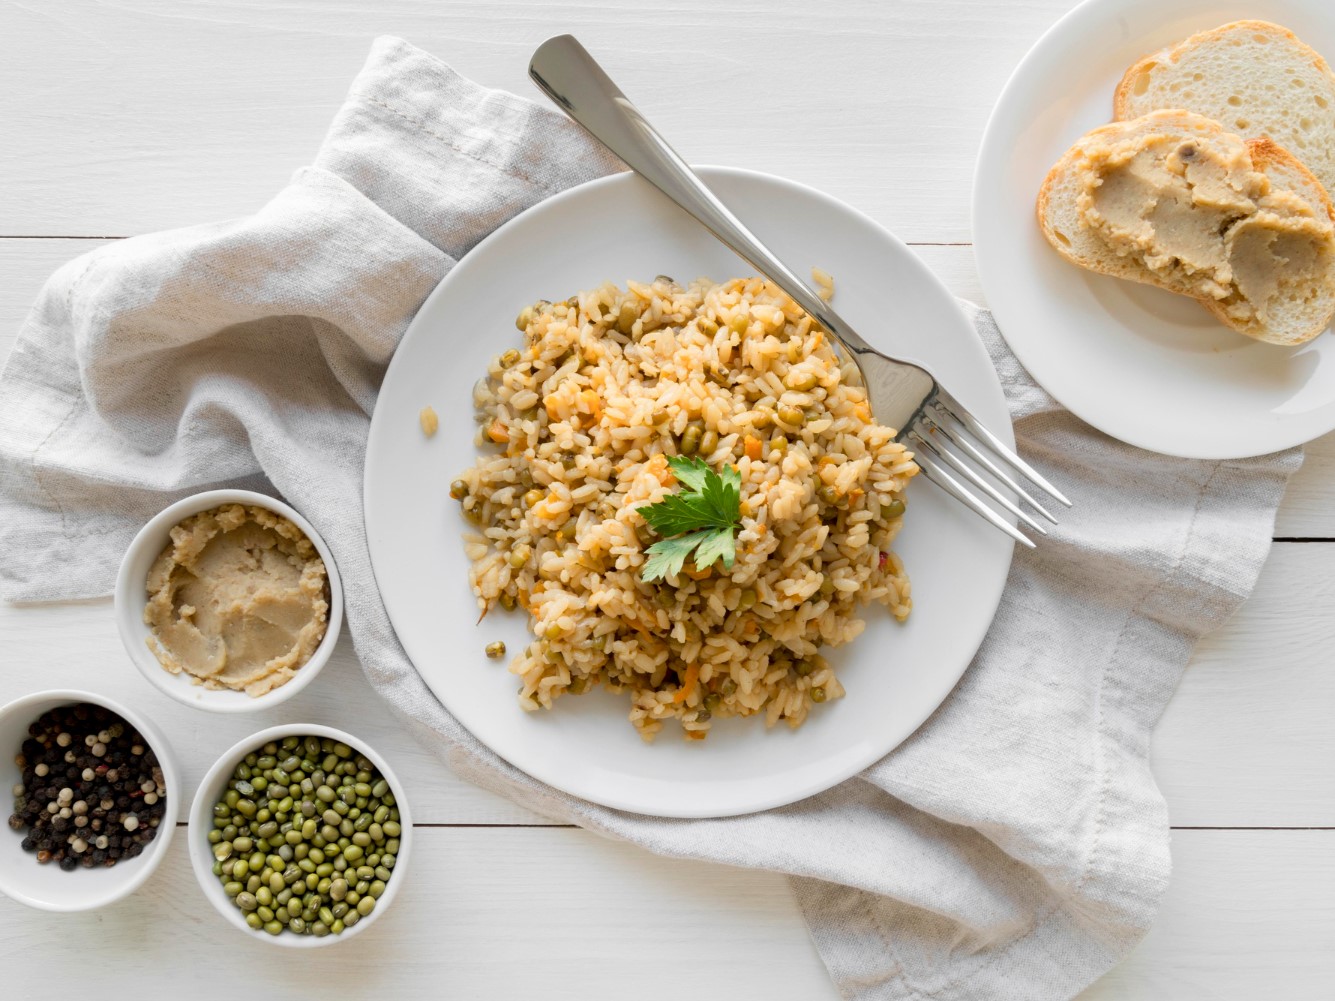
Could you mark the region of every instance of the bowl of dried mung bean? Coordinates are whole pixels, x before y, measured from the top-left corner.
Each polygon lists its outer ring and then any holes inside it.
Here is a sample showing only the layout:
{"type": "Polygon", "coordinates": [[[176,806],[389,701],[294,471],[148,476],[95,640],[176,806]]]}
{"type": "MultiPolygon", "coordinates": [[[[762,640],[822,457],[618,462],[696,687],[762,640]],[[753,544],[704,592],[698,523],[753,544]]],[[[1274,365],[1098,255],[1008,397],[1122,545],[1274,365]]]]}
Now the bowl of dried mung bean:
{"type": "Polygon", "coordinates": [[[222,756],[203,779],[192,805],[189,828],[189,851],[195,875],[206,896],[227,921],[245,933],[284,946],[307,948],[328,945],[364,931],[386,910],[401,885],[412,838],[411,822],[400,784],[383,757],[347,733],[327,727],[305,724],[274,727],[241,741],[222,756]]]}

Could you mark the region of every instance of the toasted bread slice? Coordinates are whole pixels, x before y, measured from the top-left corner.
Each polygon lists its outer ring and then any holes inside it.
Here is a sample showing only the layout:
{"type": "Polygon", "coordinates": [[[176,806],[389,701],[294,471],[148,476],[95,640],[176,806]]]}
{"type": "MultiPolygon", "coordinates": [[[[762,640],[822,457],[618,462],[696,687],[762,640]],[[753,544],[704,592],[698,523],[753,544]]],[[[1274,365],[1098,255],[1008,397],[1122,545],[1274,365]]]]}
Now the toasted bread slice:
{"type": "Polygon", "coordinates": [[[1269,138],[1301,159],[1329,192],[1335,192],[1335,75],[1322,57],[1283,27],[1263,21],[1245,19],[1202,32],[1141,59],[1127,71],[1115,92],[1114,117],[1126,121],[1159,109],[1184,109],[1218,121],[1225,129],[1246,138],[1269,138]]]}
{"type": "MultiPolygon", "coordinates": [[[[1038,222],[1049,243],[1069,261],[1094,272],[1157,286],[1198,300],[1230,328],[1256,339],[1277,344],[1299,344],[1325,331],[1335,313],[1335,236],[1323,252],[1321,271],[1315,281],[1283,282],[1268,304],[1264,321],[1240,322],[1228,313],[1223,302],[1193,293],[1185,283],[1179,283],[1150,270],[1138,257],[1119,254],[1084,223],[1079,204],[1083,186],[1079,168],[1092,145],[1151,133],[1186,140],[1194,137],[1203,141],[1240,140],[1226,134],[1217,122],[1182,111],[1159,111],[1128,122],[1116,122],[1091,131],[1067,151],[1047,175],[1037,199],[1038,222]]],[[[1318,180],[1291,154],[1267,139],[1255,139],[1246,142],[1253,168],[1267,176],[1273,190],[1291,191],[1308,203],[1317,219],[1334,219],[1330,198],[1318,180]]]]}

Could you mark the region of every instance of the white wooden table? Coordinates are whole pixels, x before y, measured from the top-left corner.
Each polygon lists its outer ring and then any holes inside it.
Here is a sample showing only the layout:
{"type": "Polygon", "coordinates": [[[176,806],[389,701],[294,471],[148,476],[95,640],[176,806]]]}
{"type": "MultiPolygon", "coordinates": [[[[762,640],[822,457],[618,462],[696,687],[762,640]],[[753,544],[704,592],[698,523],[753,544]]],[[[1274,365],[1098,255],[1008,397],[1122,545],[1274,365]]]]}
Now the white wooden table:
{"type": "MultiPolygon", "coordinates": [[[[859,207],[909,241],[956,293],[981,301],[970,244],[968,202],[974,156],[988,112],[1013,65],[1071,0],[909,2],[768,0],[586,0],[585,4],[327,0],[64,0],[59,4],[8,2],[0,11],[0,357],[7,353],[30,300],[54,267],[111,239],[253,212],[310,158],[375,34],[398,33],[485,83],[532,95],[524,71],[533,46],[556,31],[574,30],[691,160],[759,168],[813,184],[859,207]]],[[[106,600],[55,606],[0,608],[0,702],[55,684],[91,688],[143,707],[169,734],[191,790],[215,756],[249,731],[295,718],[350,727],[386,753],[412,790],[420,840],[410,884],[375,933],[304,958],[242,939],[203,904],[178,837],[160,871],[137,897],[97,914],[49,917],[0,898],[0,995],[16,998],[65,996],[234,998],[241,981],[277,997],[320,997],[361,984],[350,996],[490,998],[753,997],[779,1001],[835,998],[784,881],[775,875],[662,859],[543,819],[460,782],[402,731],[366,685],[347,640],[317,685],[281,708],[247,720],[191,714],[147,687],[124,656],[106,600]]],[[[1171,807],[1175,872],[1158,924],[1132,956],[1082,996],[1086,1001],[1274,998],[1289,1001],[1335,997],[1335,509],[1335,435],[1315,443],[1280,512],[1273,552],[1256,593],[1231,624],[1202,644],[1155,737],[1154,769],[1171,807]]]]}

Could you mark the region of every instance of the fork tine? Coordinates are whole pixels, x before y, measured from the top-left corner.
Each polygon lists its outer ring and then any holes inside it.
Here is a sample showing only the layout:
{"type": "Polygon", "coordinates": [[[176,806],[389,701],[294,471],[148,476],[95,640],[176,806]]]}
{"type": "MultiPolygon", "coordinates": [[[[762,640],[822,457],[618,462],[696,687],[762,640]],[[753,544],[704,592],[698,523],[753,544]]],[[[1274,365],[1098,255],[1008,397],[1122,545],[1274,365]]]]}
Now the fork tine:
{"type": "Polygon", "coordinates": [[[935,404],[945,413],[959,422],[1017,471],[1065,506],[1072,507],[1072,502],[976,419],[970,412],[942,388],[938,388],[935,404]]]}
{"type": "Polygon", "coordinates": [[[914,428],[911,433],[913,438],[937,458],[944,461],[1004,508],[1041,535],[1047,536],[1047,532],[1040,523],[1023,511],[959,458],[947,450],[939,448],[914,428]]]}
{"type": "MultiPolygon", "coordinates": [[[[986,469],[1053,525],[1059,524],[1057,519],[1041,505],[1009,474],[1002,469],[984,452],[965,436],[956,432],[949,420],[936,420],[925,411],[923,417],[929,426],[939,431],[954,444],[986,469]]],[[[941,417],[947,416],[942,412],[941,417]]]]}
{"type": "Polygon", "coordinates": [[[1002,517],[972,494],[938,463],[928,456],[920,454],[914,457],[926,478],[970,508],[994,526],[1010,536],[1017,541],[1031,548],[1035,547],[1034,543],[1002,517]]]}

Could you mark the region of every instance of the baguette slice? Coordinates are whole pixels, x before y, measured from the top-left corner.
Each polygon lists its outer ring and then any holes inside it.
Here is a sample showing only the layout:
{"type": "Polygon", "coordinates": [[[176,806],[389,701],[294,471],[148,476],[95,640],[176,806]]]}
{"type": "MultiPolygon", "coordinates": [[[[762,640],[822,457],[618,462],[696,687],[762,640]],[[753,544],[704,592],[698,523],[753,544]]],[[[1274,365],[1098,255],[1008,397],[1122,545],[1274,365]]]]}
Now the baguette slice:
{"type": "Polygon", "coordinates": [[[1141,59],[1126,72],[1114,95],[1114,118],[1127,121],[1159,109],[1185,109],[1218,121],[1225,129],[1246,138],[1269,138],[1301,159],[1329,192],[1335,192],[1335,75],[1321,56],[1283,27],[1263,21],[1245,19],[1202,32],[1141,59]]]}
{"type": "MultiPolygon", "coordinates": [[[[1064,258],[1081,267],[1105,275],[1149,284],[1197,299],[1221,321],[1235,331],[1265,342],[1287,345],[1303,343],[1325,330],[1335,315],[1335,252],[1324,254],[1324,269],[1315,283],[1284,283],[1269,303],[1265,321],[1240,322],[1229,315],[1220,301],[1194,294],[1151,271],[1135,257],[1119,255],[1085,224],[1078,207],[1082,186],[1079,167],[1089,144],[1153,133],[1183,139],[1194,137],[1210,141],[1226,135],[1218,123],[1184,111],[1159,111],[1128,122],[1116,122],[1091,131],[1068,150],[1047,175],[1037,199],[1038,220],[1045,238],[1064,258]]],[[[1266,138],[1246,141],[1254,169],[1264,174],[1274,189],[1294,191],[1311,206],[1318,218],[1335,219],[1329,197],[1317,179],[1292,155],[1266,138]]]]}

